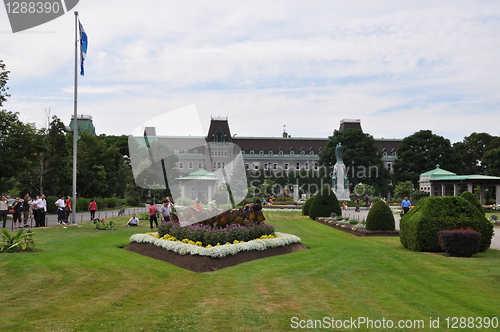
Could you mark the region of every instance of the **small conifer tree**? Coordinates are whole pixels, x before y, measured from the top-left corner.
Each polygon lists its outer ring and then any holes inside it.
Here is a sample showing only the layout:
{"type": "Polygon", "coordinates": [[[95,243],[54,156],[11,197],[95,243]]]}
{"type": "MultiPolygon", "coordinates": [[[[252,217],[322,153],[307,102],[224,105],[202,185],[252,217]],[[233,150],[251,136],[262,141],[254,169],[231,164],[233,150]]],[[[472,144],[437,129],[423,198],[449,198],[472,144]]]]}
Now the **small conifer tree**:
{"type": "Polygon", "coordinates": [[[341,209],[337,198],[335,194],[329,186],[324,186],[320,191],[314,198],[311,204],[309,212],[309,217],[314,220],[318,217],[329,217],[334,212],[337,216],[341,216],[341,209]]]}
{"type": "Polygon", "coordinates": [[[380,200],[371,207],[367,216],[366,223],[366,230],[383,231],[395,231],[395,222],[393,214],[389,207],[384,201],[380,200]]]}

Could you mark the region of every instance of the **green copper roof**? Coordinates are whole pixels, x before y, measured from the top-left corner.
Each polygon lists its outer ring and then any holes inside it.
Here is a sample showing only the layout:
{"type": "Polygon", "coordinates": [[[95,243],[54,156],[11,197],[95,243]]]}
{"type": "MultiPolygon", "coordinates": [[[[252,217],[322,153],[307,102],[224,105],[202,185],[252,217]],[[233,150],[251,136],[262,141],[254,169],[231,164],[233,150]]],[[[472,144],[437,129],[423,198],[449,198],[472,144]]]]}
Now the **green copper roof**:
{"type": "Polygon", "coordinates": [[[446,176],[456,176],[456,173],[451,172],[441,169],[440,170],[440,165],[436,165],[436,169],[423,173],[419,176],[430,176],[433,178],[439,176],[439,177],[446,176]]]}
{"type": "Polygon", "coordinates": [[[178,180],[207,180],[216,181],[218,180],[215,174],[209,172],[203,168],[189,174],[188,176],[176,178],[178,180]]]}

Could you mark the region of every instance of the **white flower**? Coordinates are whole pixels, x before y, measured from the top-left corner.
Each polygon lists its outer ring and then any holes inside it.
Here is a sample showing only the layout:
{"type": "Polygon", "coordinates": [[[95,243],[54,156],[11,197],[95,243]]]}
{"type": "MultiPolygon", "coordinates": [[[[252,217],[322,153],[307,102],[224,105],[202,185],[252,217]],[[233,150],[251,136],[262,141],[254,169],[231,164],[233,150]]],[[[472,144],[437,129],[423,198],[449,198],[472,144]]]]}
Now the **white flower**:
{"type": "Polygon", "coordinates": [[[228,244],[207,248],[185,243],[178,241],[171,241],[157,238],[147,234],[135,234],[130,237],[130,242],[143,243],[149,243],[181,255],[187,255],[185,254],[205,256],[215,258],[221,258],[230,255],[234,255],[241,251],[249,251],[254,250],[263,251],[269,248],[279,247],[293,243],[300,243],[301,239],[295,235],[277,232],[274,233],[279,236],[277,238],[269,239],[254,240],[235,244],[228,244]]]}

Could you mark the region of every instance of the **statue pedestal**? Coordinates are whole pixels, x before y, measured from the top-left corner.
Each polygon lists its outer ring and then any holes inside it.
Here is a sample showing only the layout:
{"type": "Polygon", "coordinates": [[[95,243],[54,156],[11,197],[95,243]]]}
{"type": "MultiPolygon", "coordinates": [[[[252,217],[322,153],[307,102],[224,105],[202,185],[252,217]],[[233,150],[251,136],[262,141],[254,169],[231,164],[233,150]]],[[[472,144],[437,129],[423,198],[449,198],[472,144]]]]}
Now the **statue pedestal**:
{"type": "Polygon", "coordinates": [[[341,163],[337,162],[334,167],[334,172],[336,181],[334,181],[332,189],[336,195],[338,200],[341,201],[350,200],[350,195],[347,178],[346,173],[346,168],[343,162],[341,163]]]}

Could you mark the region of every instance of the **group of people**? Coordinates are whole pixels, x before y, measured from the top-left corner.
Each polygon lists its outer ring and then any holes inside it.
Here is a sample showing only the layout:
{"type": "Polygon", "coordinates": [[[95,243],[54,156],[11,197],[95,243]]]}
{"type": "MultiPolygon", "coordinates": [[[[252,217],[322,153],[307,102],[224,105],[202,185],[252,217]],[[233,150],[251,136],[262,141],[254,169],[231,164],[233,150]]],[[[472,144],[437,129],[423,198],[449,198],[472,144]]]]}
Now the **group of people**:
{"type": "MultiPolygon", "coordinates": [[[[35,221],[35,227],[45,227],[45,219],[47,208],[47,204],[45,195],[36,196],[34,199],[30,197],[29,193],[26,193],[23,198],[16,197],[11,207],[11,211],[13,216],[13,228],[31,227],[28,220],[32,217],[35,221]]],[[[3,227],[5,229],[8,212],[9,214],[8,200],[6,196],[2,196],[0,203],[0,218],[3,222],[3,227]]]]}
{"type": "MultiPolygon", "coordinates": [[[[158,209],[156,205],[152,202],[150,203],[149,212],[150,230],[153,231],[153,223],[158,229],[158,213],[160,216],[162,221],[170,221],[171,219],[170,217],[174,203],[169,197],[166,197],[161,207],[158,209]]],[[[127,226],[139,226],[139,220],[134,213],[128,223],[127,221],[127,226]]]]}

